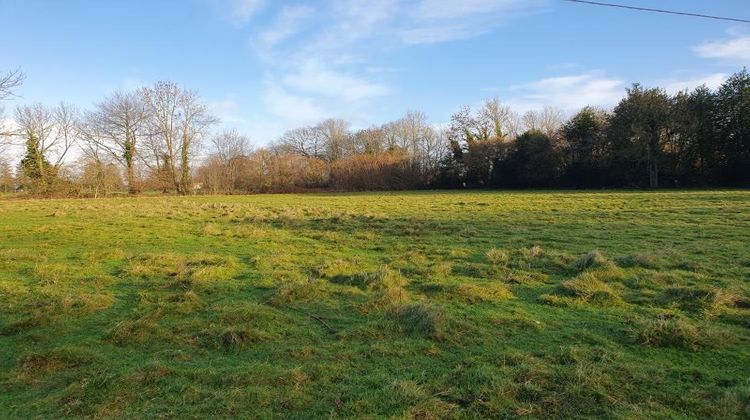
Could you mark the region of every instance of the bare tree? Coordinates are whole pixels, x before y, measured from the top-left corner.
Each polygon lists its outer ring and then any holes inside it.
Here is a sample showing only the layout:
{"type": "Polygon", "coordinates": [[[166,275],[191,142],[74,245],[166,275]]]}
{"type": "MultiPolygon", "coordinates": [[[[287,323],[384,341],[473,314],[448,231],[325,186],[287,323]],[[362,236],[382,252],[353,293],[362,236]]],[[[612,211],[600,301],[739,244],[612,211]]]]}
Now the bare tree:
{"type": "Polygon", "coordinates": [[[138,191],[136,175],[136,159],[138,154],[141,137],[145,135],[147,114],[145,105],[142,96],[136,92],[116,92],[95,106],[95,110],[86,114],[84,123],[81,127],[82,137],[92,150],[105,151],[123,167],[126,175],[129,193],[133,194],[138,191]]]}
{"type": "Polygon", "coordinates": [[[518,132],[518,117],[509,106],[503,105],[497,97],[486,100],[476,118],[479,122],[480,129],[485,133],[489,132],[492,138],[503,141],[511,139],[517,136],[518,132]]]}
{"type": "Polygon", "coordinates": [[[511,140],[517,136],[519,123],[517,115],[507,106],[501,104],[500,100],[496,97],[486,101],[478,111],[474,112],[469,107],[465,107],[452,116],[450,135],[451,139],[466,146],[479,142],[497,141],[502,142],[511,140]]]}
{"type": "Polygon", "coordinates": [[[350,123],[341,119],[328,119],[318,124],[315,128],[319,133],[323,142],[325,150],[324,156],[329,161],[334,161],[342,158],[353,152],[353,143],[351,142],[350,123]]]}
{"type": "Polygon", "coordinates": [[[157,82],[154,86],[143,90],[148,116],[150,139],[147,146],[152,155],[144,160],[153,170],[166,175],[180,194],[188,194],[191,190],[191,161],[210,127],[218,121],[209,113],[208,109],[195,92],[188,91],[171,82],[157,82]]]}
{"type": "Polygon", "coordinates": [[[322,131],[315,127],[302,127],[286,131],[279,140],[278,146],[282,151],[308,157],[323,158],[325,153],[324,140],[322,131]]]}
{"type": "Polygon", "coordinates": [[[22,106],[17,108],[15,122],[19,130],[15,134],[22,139],[26,149],[21,165],[24,175],[33,182],[35,187],[44,192],[48,190],[58,171],[65,157],[76,141],[76,110],[68,105],[62,103],[53,109],[38,104],[31,106],[22,106]]]}
{"type": "Polygon", "coordinates": [[[220,165],[221,173],[220,182],[224,191],[233,192],[236,187],[242,164],[249,152],[250,142],[246,136],[240,134],[235,130],[229,130],[221,133],[213,137],[211,142],[214,149],[214,153],[211,157],[216,159],[220,165]]]}
{"type": "Polygon", "coordinates": [[[13,174],[10,163],[4,158],[0,157],[0,191],[6,193],[12,191],[14,188],[15,178],[14,180],[13,174]]]}
{"type": "Polygon", "coordinates": [[[357,153],[370,154],[376,155],[382,153],[387,149],[386,142],[386,130],[382,127],[373,127],[359,130],[353,134],[352,140],[357,153]]]}
{"type": "MultiPolygon", "coordinates": [[[[18,87],[23,83],[24,75],[18,70],[14,70],[0,76],[0,101],[8,99],[14,96],[14,89],[18,87]]],[[[3,149],[10,144],[10,140],[13,133],[11,129],[5,126],[3,119],[4,112],[4,108],[0,105],[0,153],[3,152],[3,149]]]]}
{"type": "Polygon", "coordinates": [[[18,87],[23,83],[24,77],[23,73],[19,69],[12,71],[8,72],[0,77],[0,100],[6,99],[14,95],[13,90],[18,87]]]}
{"type": "Polygon", "coordinates": [[[540,111],[529,111],[524,114],[523,119],[523,126],[526,131],[533,130],[541,131],[542,132],[551,138],[554,138],[558,131],[562,127],[563,121],[563,115],[562,111],[554,107],[546,106],[540,111]]]}
{"type": "Polygon", "coordinates": [[[386,133],[386,139],[390,150],[400,149],[408,153],[413,156],[419,155],[425,139],[433,135],[432,130],[427,121],[427,117],[423,112],[413,111],[409,111],[405,116],[393,122],[386,124],[383,128],[386,133]]]}

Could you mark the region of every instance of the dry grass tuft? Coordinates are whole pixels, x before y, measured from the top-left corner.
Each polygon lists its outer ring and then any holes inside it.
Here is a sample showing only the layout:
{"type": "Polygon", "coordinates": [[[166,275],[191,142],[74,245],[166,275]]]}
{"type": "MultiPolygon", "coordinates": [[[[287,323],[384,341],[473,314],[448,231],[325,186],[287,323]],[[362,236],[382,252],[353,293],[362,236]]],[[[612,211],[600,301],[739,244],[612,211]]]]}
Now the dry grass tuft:
{"type": "Polygon", "coordinates": [[[603,268],[610,267],[614,264],[606,258],[599,250],[593,250],[583,255],[573,262],[572,266],[575,270],[582,271],[591,268],[603,268]]]}
{"type": "Polygon", "coordinates": [[[209,223],[205,225],[204,225],[202,229],[202,232],[204,236],[221,236],[223,233],[221,226],[215,223],[209,223]]]}
{"type": "Polygon", "coordinates": [[[34,312],[32,314],[10,322],[0,327],[0,337],[16,335],[30,330],[47,326],[52,323],[51,317],[44,313],[34,312]]]}
{"type": "Polygon", "coordinates": [[[408,283],[407,279],[397,270],[393,270],[384,264],[374,271],[367,271],[347,276],[336,276],[330,279],[332,283],[351,285],[366,291],[373,292],[374,298],[363,308],[382,308],[405,302],[408,298],[405,287],[408,283]]]}
{"type": "Polygon", "coordinates": [[[145,255],[131,258],[122,270],[123,274],[150,280],[173,279],[177,285],[188,288],[196,284],[201,285],[215,284],[232,280],[239,270],[240,264],[236,257],[230,256],[223,256],[205,253],[201,253],[186,257],[170,253],[145,255]]]}
{"type": "Polygon", "coordinates": [[[422,420],[436,420],[450,418],[458,407],[454,404],[447,402],[435,397],[426,399],[411,407],[404,413],[403,418],[407,419],[422,420]]]}
{"type": "Polygon", "coordinates": [[[84,350],[76,348],[61,348],[42,352],[36,352],[25,355],[19,359],[19,363],[24,374],[33,376],[53,373],[60,370],[78,367],[91,363],[95,359],[94,355],[84,350]]]}
{"type": "Polygon", "coordinates": [[[133,320],[126,320],[118,322],[110,331],[107,338],[110,342],[119,346],[125,346],[139,344],[143,344],[163,334],[162,330],[154,320],[146,317],[133,320]]]}
{"type": "Polygon", "coordinates": [[[447,315],[443,309],[423,302],[404,305],[400,305],[392,307],[389,313],[395,319],[402,330],[408,334],[425,337],[435,340],[441,340],[445,338],[446,334],[448,320],[447,315]]]}
{"type": "Polygon", "coordinates": [[[557,296],[553,295],[544,295],[540,297],[543,302],[558,306],[563,306],[574,303],[564,298],[571,298],[581,303],[588,303],[596,305],[617,305],[622,304],[622,300],[619,294],[606,283],[601,280],[596,272],[584,272],[572,279],[562,282],[557,289],[557,296]]]}
{"type": "Polygon", "coordinates": [[[694,350],[700,348],[722,348],[731,341],[731,337],[705,323],[698,324],[686,318],[669,314],[650,320],[637,322],[629,333],[638,343],[655,347],[673,347],[694,350]]]}
{"type": "Polygon", "coordinates": [[[322,299],[325,295],[318,280],[309,279],[305,280],[285,280],[278,286],[273,296],[269,299],[269,303],[279,306],[296,302],[313,302],[322,299]]]}
{"type": "Polygon", "coordinates": [[[485,255],[488,261],[495,266],[501,266],[506,267],[510,259],[510,254],[505,250],[496,248],[492,248],[486,252],[485,255]]]}
{"type": "Polygon", "coordinates": [[[475,303],[500,302],[505,301],[514,297],[513,293],[503,285],[494,283],[487,285],[483,285],[466,283],[457,286],[453,291],[454,294],[462,300],[468,303],[475,303]]]}
{"type": "Polygon", "coordinates": [[[450,276],[453,271],[453,265],[449,262],[442,262],[433,266],[433,274],[437,276],[445,278],[450,276]]]}
{"type": "Polygon", "coordinates": [[[655,252],[648,252],[644,251],[631,254],[620,260],[620,265],[627,267],[639,267],[651,269],[656,269],[661,267],[662,263],[660,255],[655,252]]]}

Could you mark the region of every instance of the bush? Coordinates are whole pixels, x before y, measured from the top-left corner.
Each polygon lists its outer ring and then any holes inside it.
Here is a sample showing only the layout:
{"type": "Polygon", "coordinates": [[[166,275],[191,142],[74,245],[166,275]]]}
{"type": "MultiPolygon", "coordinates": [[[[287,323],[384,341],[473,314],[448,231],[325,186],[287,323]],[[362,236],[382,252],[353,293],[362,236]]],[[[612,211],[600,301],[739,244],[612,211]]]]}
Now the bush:
{"type": "Polygon", "coordinates": [[[397,152],[390,152],[379,154],[360,154],[338,160],[331,164],[330,173],[331,186],[337,189],[354,191],[373,190],[394,190],[416,188],[422,184],[419,168],[417,162],[406,154],[397,152]]]}

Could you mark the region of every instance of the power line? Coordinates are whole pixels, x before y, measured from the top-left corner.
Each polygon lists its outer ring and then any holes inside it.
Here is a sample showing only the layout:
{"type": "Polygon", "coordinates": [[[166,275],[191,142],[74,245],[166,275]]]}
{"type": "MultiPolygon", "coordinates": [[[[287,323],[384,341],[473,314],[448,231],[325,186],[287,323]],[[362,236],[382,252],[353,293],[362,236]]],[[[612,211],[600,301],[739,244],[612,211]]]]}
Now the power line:
{"type": "Polygon", "coordinates": [[[716,16],[694,13],[674,11],[661,9],[649,8],[602,2],[583,0],[562,0],[565,1],[593,5],[634,10],[668,14],[684,16],[697,17],[711,19],[746,23],[750,23],[750,20],[737,18],[716,16]]]}

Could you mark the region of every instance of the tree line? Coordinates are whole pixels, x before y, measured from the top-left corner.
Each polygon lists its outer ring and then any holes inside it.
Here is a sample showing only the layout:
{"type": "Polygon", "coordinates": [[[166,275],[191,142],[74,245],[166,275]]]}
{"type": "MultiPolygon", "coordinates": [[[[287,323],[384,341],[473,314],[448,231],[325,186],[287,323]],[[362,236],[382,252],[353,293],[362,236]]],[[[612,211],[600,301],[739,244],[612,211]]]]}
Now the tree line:
{"type": "MultiPolygon", "coordinates": [[[[198,94],[169,81],[127,92],[115,92],[84,112],[64,103],[52,108],[41,104],[17,106],[11,123],[0,126],[0,190],[43,195],[101,196],[117,192],[135,194],[148,190],[182,194],[310,191],[315,190],[382,190],[432,188],[579,188],[738,187],[750,185],[750,74],[743,68],[714,91],[704,86],[670,95],[662,88],[647,88],[635,83],[612,111],[586,107],[567,119],[561,111],[550,107],[520,115],[494,97],[475,109],[466,106],[455,113],[446,127],[432,126],[423,112],[412,111],[396,121],[356,130],[344,119],[330,119],[288,131],[267,147],[253,148],[248,136],[233,130],[214,131],[218,121],[198,94]],[[7,146],[14,144],[24,150],[19,162],[10,162],[7,146]]],[[[0,78],[0,100],[12,99],[13,92],[24,80],[17,70],[0,78]]]]}

